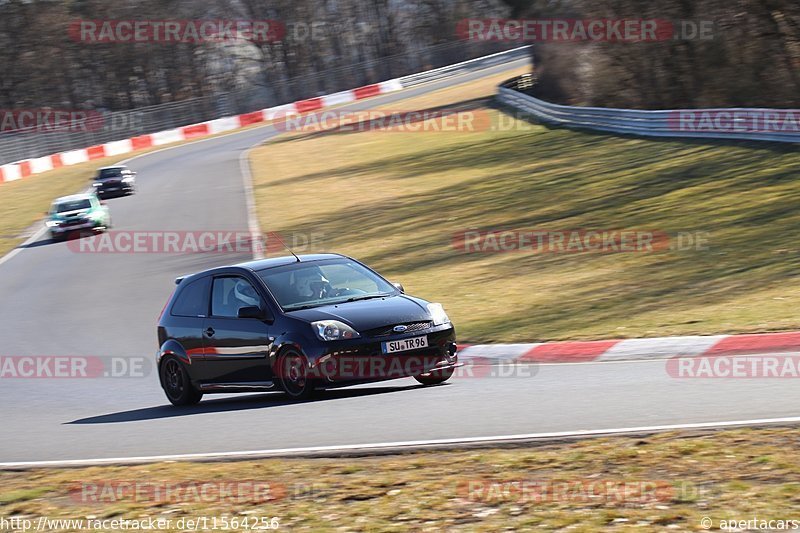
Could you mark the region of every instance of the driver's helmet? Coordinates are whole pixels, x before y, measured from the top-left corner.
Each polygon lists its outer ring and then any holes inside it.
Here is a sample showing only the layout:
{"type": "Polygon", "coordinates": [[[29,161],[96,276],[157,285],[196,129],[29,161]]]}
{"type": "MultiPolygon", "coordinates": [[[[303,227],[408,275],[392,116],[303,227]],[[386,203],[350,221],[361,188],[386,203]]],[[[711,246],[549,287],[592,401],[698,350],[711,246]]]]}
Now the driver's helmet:
{"type": "Polygon", "coordinates": [[[257,292],[251,284],[244,280],[238,280],[234,289],[234,294],[237,299],[249,306],[258,306],[259,300],[257,292]]]}
{"type": "Polygon", "coordinates": [[[299,270],[296,274],[295,279],[295,287],[299,295],[305,298],[321,298],[326,286],[330,282],[324,276],[318,267],[299,270]]]}

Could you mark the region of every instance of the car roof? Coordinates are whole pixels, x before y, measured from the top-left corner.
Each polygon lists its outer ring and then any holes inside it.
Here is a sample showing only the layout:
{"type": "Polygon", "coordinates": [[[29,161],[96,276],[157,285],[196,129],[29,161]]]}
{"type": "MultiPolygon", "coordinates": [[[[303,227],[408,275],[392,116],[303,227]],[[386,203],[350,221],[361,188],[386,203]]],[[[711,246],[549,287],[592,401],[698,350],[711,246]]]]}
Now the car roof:
{"type": "MultiPolygon", "coordinates": [[[[176,284],[180,284],[185,279],[198,277],[219,271],[234,267],[243,268],[256,272],[276,267],[297,263],[298,259],[293,256],[285,256],[255,260],[215,268],[183,276],[176,278],[176,284]]],[[[306,254],[297,256],[301,263],[306,263],[331,259],[346,259],[346,256],[339,254],[332,254],[306,254]]]]}
{"type": "Polygon", "coordinates": [[[91,200],[94,195],[86,193],[76,194],[57,198],[53,202],[53,204],[58,204],[68,202],[83,200],[91,200]]]}
{"type": "Polygon", "coordinates": [[[109,166],[103,167],[96,169],[99,171],[113,169],[127,169],[128,167],[124,165],[112,165],[114,166],[109,166]]]}
{"type": "Polygon", "coordinates": [[[331,259],[340,259],[346,257],[340,254],[305,254],[295,257],[290,255],[286,256],[256,260],[240,263],[234,266],[245,268],[254,271],[258,271],[299,262],[305,263],[331,259]]]}

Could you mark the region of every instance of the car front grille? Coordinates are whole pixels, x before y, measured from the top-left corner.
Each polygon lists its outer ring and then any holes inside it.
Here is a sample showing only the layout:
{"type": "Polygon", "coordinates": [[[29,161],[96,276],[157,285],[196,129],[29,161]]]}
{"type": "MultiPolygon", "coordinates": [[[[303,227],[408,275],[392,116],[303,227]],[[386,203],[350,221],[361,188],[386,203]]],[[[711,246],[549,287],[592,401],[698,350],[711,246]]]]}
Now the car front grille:
{"type": "Polygon", "coordinates": [[[365,331],[364,335],[368,337],[382,337],[394,335],[412,333],[428,329],[432,326],[432,322],[428,321],[424,322],[413,322],[380,327],[365,331]],[[408,328],[402,332],[396,332],[393,328],[399,325],[402,325],[408,328]]]}

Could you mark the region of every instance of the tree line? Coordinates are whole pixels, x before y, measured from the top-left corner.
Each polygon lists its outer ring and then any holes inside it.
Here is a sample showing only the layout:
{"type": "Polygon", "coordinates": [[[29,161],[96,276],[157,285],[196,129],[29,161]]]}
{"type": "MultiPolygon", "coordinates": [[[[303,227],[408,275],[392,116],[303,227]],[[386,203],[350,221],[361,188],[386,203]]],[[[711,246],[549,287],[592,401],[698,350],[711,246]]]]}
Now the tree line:
{"type": "Polygon", "coordinates": [[[660,39],[650,42],[622,42],[544,43],[534,46],[539,93],[544,97],[565,103],[629,108],[658,109],[709,107],[762,107],[800,108],[800,2],[792,0],[667,0],[656,2],[641,0],[579,0],[565,1],[507,0],[515,17],[571,17],[589,19],[644,19],[672,22],[673,35],[668,31],[660,39]]]}
{"type": "Polygon", "coordinates": [[[502,48],[501,43],[459,43],[454,29],[459,19],[480,16],[502,16],[507,10],[498,0],[325,0],[81,0],[0,0],[0,108],[49,107],[121,110],[211,96],[238,90],[252,90],[279,100],[292,100],[384,80],[431,66],[502,48]],[[76,35],[75,24],[81,21],[128,21],[132,20],[164,21],[169,20],[267,20],[280,22],[285,28],[278,38],[181,43],[147,42],[86,42],[76,35]]]}
{"type": "Polygon", "coordinates": [[[125,110],[249,90],[265,102],[289,101],[376,82],[524,43],[470,40],[458,33],[459,24],[468,19],[507,18],[544,19],[646,19],[711,23],[711,39],[685,35],[648,42],[532,42],[531,53],[540,95],[563,103],[642,108],[669,108],[727,106],[799,107],[800,101],[800,3],[793,0],[517,0],[114,0],[0,0],[0,109],[50,108],[125,110]],[[74,23],[83,20],[204,20],[276,20],[286,25],[280,39],[174,43],[88,43],[75,38],[74,23]]]}

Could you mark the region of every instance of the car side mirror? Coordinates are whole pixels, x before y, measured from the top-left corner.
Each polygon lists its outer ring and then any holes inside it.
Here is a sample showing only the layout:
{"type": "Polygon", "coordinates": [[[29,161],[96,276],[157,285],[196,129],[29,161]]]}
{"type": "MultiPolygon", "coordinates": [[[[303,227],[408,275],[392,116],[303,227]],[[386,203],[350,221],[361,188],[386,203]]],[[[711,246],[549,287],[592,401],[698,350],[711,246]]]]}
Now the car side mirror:
{"type": "Polygon", "coordinates": [[[268,311],[264,310],[257,306],[247,306],[238,308],[237,316],[238,318],[249,319],[256,319],[268,321],[272,321],[273,319],[271,315],[268,311]]]}
{"type": "Polygon", "coordinates": [[[405,292],[403,285],[397,282],[393,282],[392,284],[399,292],[404,294],[405,292]]]}

